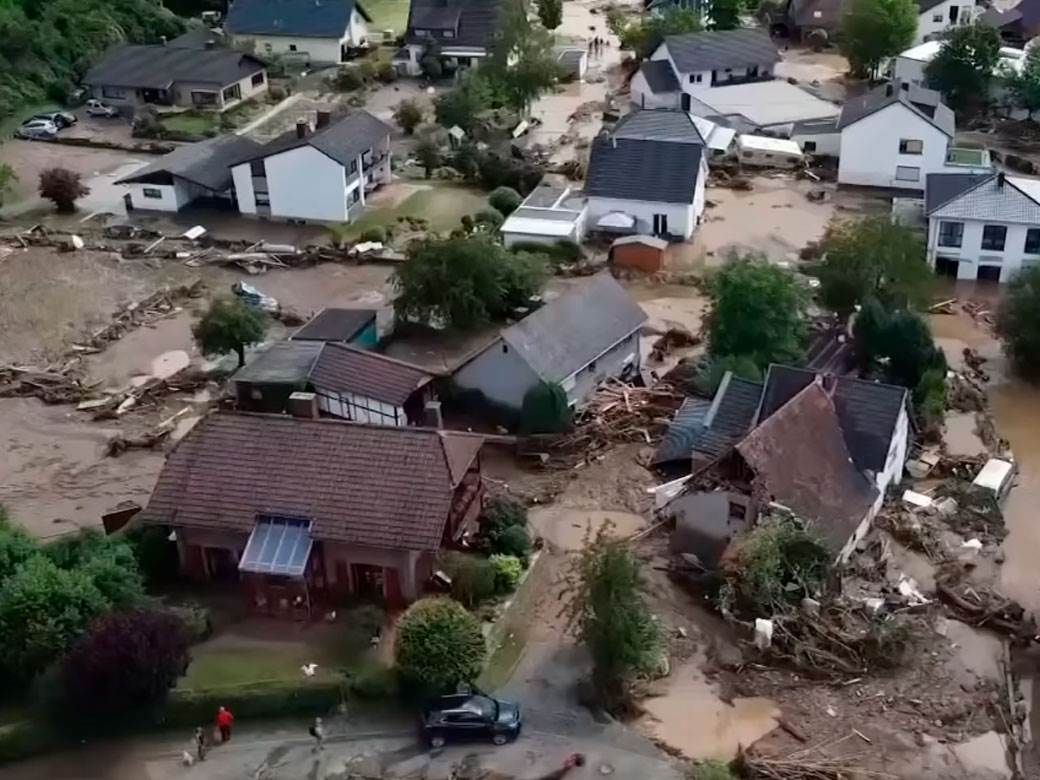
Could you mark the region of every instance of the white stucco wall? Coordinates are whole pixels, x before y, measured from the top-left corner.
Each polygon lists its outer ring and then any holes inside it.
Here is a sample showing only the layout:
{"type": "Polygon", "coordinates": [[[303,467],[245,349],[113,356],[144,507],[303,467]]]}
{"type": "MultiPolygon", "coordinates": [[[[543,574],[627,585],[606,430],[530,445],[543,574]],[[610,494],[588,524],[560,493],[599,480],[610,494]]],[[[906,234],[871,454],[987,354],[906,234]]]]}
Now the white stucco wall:
{"type": "Polygon", "coordinates": [[[804,153],[819,157],[839,157],[841,142],[841,134],[837,132],[819,134],[795,132],[791,135],[791,139],[800,145],[804,153]],[[815,144],[815,149],[808,151],[804,148],[807,141],[815,144]]]}
{"type": "Polygon", "coordinates": [[[896,103],[844,128],[841,133],[838,181],[843,184],[917,190],[923,190],[927,173],[943,171],[949,138],[943,132],[902,104],[896,103]],[[914,139],[923,141],[922,154],[899,154],[900,139],[914,139]],[[915,181],[896,179],[896,169],[901,166],[919,168],[919,175],[915,181]]]}
{"type": "Polygon", "coordinates": [[[875,483],[879,491],[883,494],[892,486],[898,484],[902,477],[909,443],[909,418],[905,405],[901,410],[897,419],[886,460],[885,468],[876,475],[875,483]]]}
{"type": "Polygon", "coordinates": [[[505,405],[517,410],[521,408],[524,396],[528,389],[539,382],[538,376],[504,341],[498,340],[456,372],[453,377],[454,384],[463,389],[480,390],[489,400],[505,405]]]}
{"type": "Polygon", "coordinates": [[[894,59],[892,67],[892,78],[921,86],[925,86],[925,69],[928,63],[924,61],[906,57],[899,56],[894,59]]]}
{"type": "Polygon", "coordinates": [[[347,179],[344,167],[312,146],[302,146],[265,158],[265,164],[270,202],[270,212],[272,217],[338,222],[347,220],[347,179]]]}
{"type": "Polygon", "coordinates": [[[929,222],[927,256],[929,263],[934,264],[937,256],[959,260],[957,279],[976,280],[980,265],[997,266],[1001,268],[1000,283],[1008,282],[1024,265],[1040,263],[1040,254],[1026,254],[1024,250],[1027,229],[1040,227],[1036,224],[1024,224],[993,220],[978,220],[930,217],[929,222]],[[960,222],[964,225],[961,247],[938,246],[939,225],[941,221],[960,222]],[[1005,225],[1007,229],[1004,251],[981,249],[983,229],[987,225],[1005,225]]]}
{"type": "Polygon", "coordinates": [[[246,162],[231,168],[232,177],[239,213],[254,215],[257,213],[252,182],[250,163],[246,162]]]}
{"type": "Polygon", "coordinates": [[[328,38],[244,34],[233,36],[233,42],[237,45],[250,41],[255,42],[255,53],[261,57],[268,55],[284,55],[299,57],[308,56],[311,63],[326,64],[333,64],[341,62],[341,40],[337,38],[328,38]]]}
{"type": "Polygon", "coordinates": [[[630,83],[630,102],[634,105],[647,109],[670,108],[675,108],[679,106],[679,92],[655,93],[651,91],[642,72],[637,72],[630,83]]]}
{"type": "Polygon", "coordinates": [[[343,42],[355,47],[360,46],[366,43],[369,35],[368,23],[359,13],[355,7],[352,13],[349,25],[344,38],[343,42]]]}
{"type": "Polygon", "coordinates": [[[976,7],[971,0],[946,0],[918,16],[917,31],[914,40],[914,45],[930,40],[941,37],[941,34],[951,26],[969,24],[978,14],[976,7]],[[950,23],[951,8],[957,8],[957,23],[950,23]]]}
{"type": "Polygon", "coordinates": [[[134,208],[142,210],[151,210],[169,212],[176,212],[188,202],[188,193],[186,188],[178,182],[173,185],[139,184],[130,184],[124,185],[131,197],[134,208]],[[151,198],[144,195],[145,190],[154,191],[161,194],[161,198],[151,198]]]}
{"type": "MultiPolygon", "coordinates": [[[[669,233],[688,239],[692,236],[696,222],[693,204],[680,204],[630,200],[599,197],[589,197],[588,202],[588,212],[587,223],[590,230],[595,230],[598,220],[610,212],[622,212],[636,218],[635,232],[640,233],[653,234],[654,214],[663,214],[667,216],[669,233]]],[[[703,177],[700,177],[697,187],[701,190],[701,203],[703,208],[703,177]]]]}
{"type": "Polygon", "coordinates": [[[641,364],[638,330],[612,346],[592,361],[561,382],[562,387],[566,392],[570,403],[578,404],[607,378],[619,376],[627,370],[638,371],[641,364]]]}

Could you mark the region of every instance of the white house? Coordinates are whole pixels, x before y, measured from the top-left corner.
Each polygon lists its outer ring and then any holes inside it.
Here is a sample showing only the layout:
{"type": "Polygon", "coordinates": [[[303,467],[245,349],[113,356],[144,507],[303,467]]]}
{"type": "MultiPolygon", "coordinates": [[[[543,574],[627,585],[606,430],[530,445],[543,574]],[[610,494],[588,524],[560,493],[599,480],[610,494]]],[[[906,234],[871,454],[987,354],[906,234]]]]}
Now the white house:
{"type": "Polygon", "coordinates": [[[970,24],[978,18],[984,9],[981,4],[977,4],[972,0],[918,0],[918,23],[914,43],[918,44],[940,38],[951,27],[970,24]]]}
{"type": "Polygon", "coordinates": [[[941,100],[937,92],[909,85],[906,90],[901,82],[889,82],[862,96],[849,101],[844,105],[837,127],[840,134],[838,181],[842,184],[916,190],[923,190],[926,176],[931,173],[948,172],[978,173],[990,170],[989,154],[982,149],[958,149],[951,146],[955,130],[954,114],[941,100]]]}
{"type": "Polygon", "coordinates": [[[510,248],[519,243],[555,244],[561,241],[578,243],[585,239],[587,210],[585,200],[581,193],[573,191],[568,185],[547,180],[542,181],[506,219],[500,229],[505,247],[510,248]]]}
{"type": "Polygon", "coordinates": [[[129,211],[134,209],[175,212],[200,198],[234,205],[230,165],[254,153],[261,148],[259,144],[243,136],[228,135],[182,146],[116,181],[115,184],[125,187],[124,201],[129,211]]]}
{"type": "Polygon", "coordinates": [[[497,339],[462,362],[453,375],[455,385],[464,389],[480,391],[486,399],[514,410],[521,410],[526,393],[541,382],[559,384],[571,405],[578,403],[606,378],[638,373],[641,365],[639,332],[647,317],[644,311],[609,273],[603,272],[578,282],[563,293],[517,323],[502,330],[497,339]]]}
{"type": "MultiPolygon", "coordinates": [[[[395,53],[392,61],[399,71],[411,76],[419,76],[422,72],[421,61],[427,52],[434,52],[444,70],[449,72],[476,65],[491,53],[499,31],[501,0],[411,0],[404,46],[395,53]]],[[[577,63],[581,78],[586,60],[577,63]]]]}
{"type": "Polygon", "coordinates": [[[231,168],[238,208],[242,214],[299,221],[348,222],[355,218],[365,206],[367,193],[391,180],[391,128],[366,111],[357,111],[334,123],[327,112],[318,112],[316,127],[312,130],[308,122],[300,120],[294,130],[262,147],[249,159],[241,161],[231,168]]]}
{"type": "Polygon", "coordinates": [[[1040,179],[994,173],[987,175],[937,174],[927,178],[925,211],[928,221],[927,258],[939,273],[960,279],[1007,282],[1022,268],[1040,263],[1040,179]]]}
{"type": "Polygon", "coordinates": [[[682,111],[660,109],[633,112],[623,118],[609,135],[596,138],[592,143],[585,188],[588,207],[587,220],[590,231],[629,234],[648,234],[685,240],[691,237],[703,213],[708,165],[704,141],[690,116],[682,111]]]}
{"type": "Polygon", "coordinates": [[[274,55],[297,59],[311,64],[334,64],[346,61],[351,50],[366,47],[368,43],[368,24],[372,20],[363,7],[355,0],[234,0],[230,3],[224,29],[237,46],[251,43],[257,55],[274,55]]]}
{"type": "Polygon", "coordinates": [[[630,86],[631,103],[644,108],[679,107],[689,110],[692,96],[715,87],[772,79],[774,66],[781,59],[778,50],[766,30],[759,28],[740,28],[734,30],[697,32],[666,37],[632,79],[630,86]],[[654,63],[667,63],[668,68],[654,63]]]}

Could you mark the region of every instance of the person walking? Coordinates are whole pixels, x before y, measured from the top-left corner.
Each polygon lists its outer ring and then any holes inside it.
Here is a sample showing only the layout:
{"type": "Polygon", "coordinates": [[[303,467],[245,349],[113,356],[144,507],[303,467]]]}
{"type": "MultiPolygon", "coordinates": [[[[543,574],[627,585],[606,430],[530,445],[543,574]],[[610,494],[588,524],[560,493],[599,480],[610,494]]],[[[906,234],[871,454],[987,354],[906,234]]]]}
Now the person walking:
{"type": "Polygon", "coordinates": [[[205,759],[206,746],[205,743],[205,733],[203,728],[200,726],[196,728],[194,737],[195,741],[197,760],[201,762],[205,759]]]}
{"type": "Polygon", "coordinates": [[[312,752],[318,752],[323,750],[325,734],[322,718],[316,717],[313,724],[309,730],[310,735],[315,739],[315,745],[312,752]]]}
{"type": "Polygon", "coordinates": [[[222,743],[230,740],[232,727],[234,720],[233,714],[225,706],[220,706],[216,718],[216,722],[221,738],[222,743]]]}

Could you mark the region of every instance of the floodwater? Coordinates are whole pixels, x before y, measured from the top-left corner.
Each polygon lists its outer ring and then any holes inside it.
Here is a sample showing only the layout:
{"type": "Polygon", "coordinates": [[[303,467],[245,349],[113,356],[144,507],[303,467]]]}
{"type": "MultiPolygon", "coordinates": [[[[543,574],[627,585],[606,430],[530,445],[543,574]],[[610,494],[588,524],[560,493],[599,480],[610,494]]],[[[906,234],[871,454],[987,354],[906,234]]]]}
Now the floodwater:
{"type": "Polygon", "coordinates": [[[619,538],[630,536],[646,527],[647,521],[640,515],[626,512],[578,509],[561,506],[555,505],[531,510],[529,514],[530,522],[537,532],[557,549],[564,551],[576,551],[584,548],[586,539],[594,538],[601,528],[608,527],[609,535],[619,538]]]}
{"type": "Polygon", "coordinates": [[[722,701],[716,689],[700,672],[705,660],[701,659],[675,669],[666,681],[667,693],[641,702],[647,713],[638,721],[641,727],[666,744],[691,759],[728,761],[734,759],[741,747],[748,747],[777,727],[781,712],[774,702],[765,698],[734,698],[730,704],[722,701]]]}
{"type": "Polygon", "coordinates": [[[33,398],[0,398],[0,504],[7,508],[12,518],[36,536],[43,538],[67,533],[81,527],[98,527],[102,514],[124,501],[145,502],[149,496],[163,462],[162,452],[134,450],[115,458],[105,456],[105,444],[119,430],[95,423],[75,412],[72,406],[48,406],[33,398]]]}
{"type": "Polygon", "coordinates": [[[976,432],[976,420],[974,412],[956,412],[947,414],[944,420],[945,428],[944,439],[948,453],[953,456],[970,457],[987,453],[988,449],[976,432]]]}

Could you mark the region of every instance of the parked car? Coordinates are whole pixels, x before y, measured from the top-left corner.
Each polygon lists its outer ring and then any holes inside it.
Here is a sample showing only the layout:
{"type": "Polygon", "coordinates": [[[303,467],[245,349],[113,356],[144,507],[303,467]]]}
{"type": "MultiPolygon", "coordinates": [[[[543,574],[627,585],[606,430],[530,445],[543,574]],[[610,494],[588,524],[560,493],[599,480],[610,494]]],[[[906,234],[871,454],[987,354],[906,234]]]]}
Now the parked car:
{"type": "Polygon", "coordinates": [[[480,738],[489,739],[498,746],[517,738],[521,729],[522,721],[520,709],[517,704],[481,694],[471,694],[442,695],[430,703],[422,714],[422,726],[423,736],[431,747],[438,748],[444,746],[449,739],[471,740],[480,738]]]}
{"type": "Polygon", "coordinates": [[[86,111],[89,116],[96,117],[114,117],[118,115],[118,110],[96,99],[90,99],[86,101],[86,111]]]}
{"type": "Polygon", "coordinates": [[[55,112],[48,112],[35,115],[26,121],[25,123],[36,120],[44,120],[52,122],[59,130],[69,127],[77,122],[78,118],[74,114],[66,112],[57,111],[55,112]]]}
{"type": "Polygon", "coordinates": [[[53,137],[57,134],[58,130],[57,126],[52,122],[48,120],[38,120],[34,119],[26,122],[15,131],[15,137],[30,140],[41,138],[49,138],[53,137]]]}

